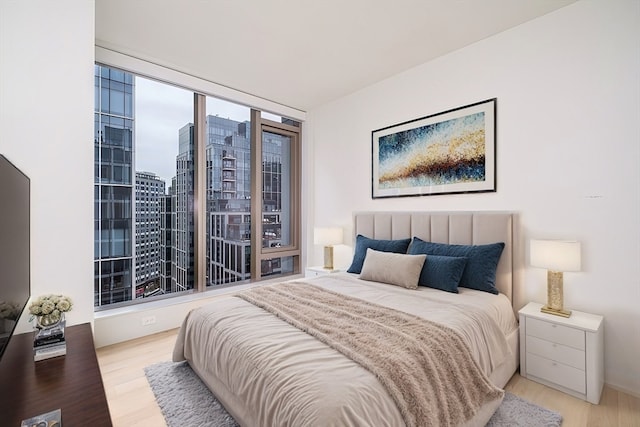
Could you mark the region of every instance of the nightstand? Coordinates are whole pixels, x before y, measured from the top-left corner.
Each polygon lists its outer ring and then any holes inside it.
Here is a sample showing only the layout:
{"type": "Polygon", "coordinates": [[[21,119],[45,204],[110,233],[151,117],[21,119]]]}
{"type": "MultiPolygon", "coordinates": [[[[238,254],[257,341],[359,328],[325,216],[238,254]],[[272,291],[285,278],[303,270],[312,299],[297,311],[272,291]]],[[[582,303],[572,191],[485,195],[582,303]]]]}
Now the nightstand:
{"type": "Polygon", "coordinates": [[[519,311],[520,331],[520,375],[595,404],[599,403],[604,380],[604,356],[603,317],[573,310],[569,319],[540,312],[541,304],[531,302],[519,311]]]}
{"type": "Polygon", "coordinates": [[[309,278],[310,277],[314,277],[340,272],[340,270],[336,269],[327,269],[321,266],[316,266],[312,267],[307,267],[305,271],[305,277],[309,278]]]}

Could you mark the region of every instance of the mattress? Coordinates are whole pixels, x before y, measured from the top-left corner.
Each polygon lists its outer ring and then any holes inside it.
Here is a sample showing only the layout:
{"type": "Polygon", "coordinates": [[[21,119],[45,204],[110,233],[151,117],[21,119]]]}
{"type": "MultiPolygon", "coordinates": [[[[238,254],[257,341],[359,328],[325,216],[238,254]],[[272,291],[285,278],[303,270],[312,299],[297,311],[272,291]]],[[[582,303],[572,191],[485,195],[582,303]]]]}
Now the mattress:
{"type": "MultiPolygon", "coordinates": [[[[173,356],[175,361],[187,360],[194,370],[241,425],[254,426],[357,425],[404,426],[401,414],[386,390],[373,374],[345,356],[284,321],[240,298],[225,297],[189,313],[179,333],[173,356]]],[[[517,323],[509,300],[504,296],[461,288],[459,295],[428,288],[414,290],[358,279],[356,275],[338,273],[305,280],[318,286],[422,317],[445,325],[460,333],[482,371],[493,381],[498,376],[501,383],[511,369],[516,358],[507,338],[516,335],[517,323]]],[[[494,402],[470,420],[470,425],[484,425],[500,402],[494,402]]]]}

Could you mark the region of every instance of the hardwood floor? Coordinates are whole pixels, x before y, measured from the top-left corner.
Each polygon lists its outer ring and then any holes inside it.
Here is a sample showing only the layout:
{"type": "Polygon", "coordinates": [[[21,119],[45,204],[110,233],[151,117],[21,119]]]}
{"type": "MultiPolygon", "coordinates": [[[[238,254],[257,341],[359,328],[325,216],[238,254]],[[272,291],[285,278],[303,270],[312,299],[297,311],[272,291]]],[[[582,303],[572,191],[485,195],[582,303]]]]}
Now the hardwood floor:
{"type": "Polygon", "coordinates": [[[144,374],[144,367],[159,362],[171,360],[172,352],[178,329],[175,329],[145,337],[97,349],[97,354],[113,424],[116,427],[125,427],[151,426],[158,427],[167,426],[144,374]]]}
{"type": "MultiPolygon", "coordinates": [[[[143,368],[154,363],[171,360],[171,356],[178,329],[169,331],[98,349],[97,353],[112,419],[115,427],[154,426],[166,426],[163,417],[145,377],[143,368]]],[[[640,399],[605,386],[599,406],[594,405],[519,376],[515,374],[506,387],[507,390],[521,397],[562,414],[564,427],[640,427],[640,399]]]]}
{"type": "Polygon", "coordinates": [[[522,377],[516,373],[510,380],[505,389],[523,398],[546,408],[559,412],[563,417],[562,427],[640,427],[640,399],[613,389],[605,385],[599,405],[592,404],[522,377]]]}

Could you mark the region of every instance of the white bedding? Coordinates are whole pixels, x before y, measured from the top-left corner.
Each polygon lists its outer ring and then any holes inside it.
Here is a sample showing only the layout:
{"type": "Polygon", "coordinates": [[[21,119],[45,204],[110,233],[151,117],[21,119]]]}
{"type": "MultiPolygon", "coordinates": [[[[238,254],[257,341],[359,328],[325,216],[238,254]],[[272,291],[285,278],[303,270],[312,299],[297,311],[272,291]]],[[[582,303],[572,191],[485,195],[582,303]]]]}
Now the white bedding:
{"type": "MultiPolygon", "coordinates": [[[[183,323],[174,352],[174,360],[188,360],[190,364],[241,425],[257,426],[292,425],[380,425],[399,426],[404,425],[401,415],[385,389],[373,375],[359,365],[305,333],[240,298],[226,297],[191,312],[183,323]]],[[[474,357],[487,376],[509,359],[511,351],[504,337],[518,327],[509,299],[503,296],[461,288],[458,295],[427,288],[412,290],[358,279],[354,274],[338,273],[306,280],[325,288],[427,318],[446,325],[458,331],[469,345],[474,357]]],[[[481,412],[471,424],[484,425],[496,407],[481,412]]]]}
{"type": "Polygon", "coordinates": [[[494,369],[505,361],[511,352],[504,337],[518,327],[510,301],[503,294],[496,295],[485,292],[460,287],[458,295],[426,287],[420,287],[416,290],[407,290],[396,286],[361,280],[356,274],[340,273],[314,278],[314,283],[331,290],[360,298],[364,300],[426,318],[451,327],[462,334],[483,371],[489,376],[494,369]]]}

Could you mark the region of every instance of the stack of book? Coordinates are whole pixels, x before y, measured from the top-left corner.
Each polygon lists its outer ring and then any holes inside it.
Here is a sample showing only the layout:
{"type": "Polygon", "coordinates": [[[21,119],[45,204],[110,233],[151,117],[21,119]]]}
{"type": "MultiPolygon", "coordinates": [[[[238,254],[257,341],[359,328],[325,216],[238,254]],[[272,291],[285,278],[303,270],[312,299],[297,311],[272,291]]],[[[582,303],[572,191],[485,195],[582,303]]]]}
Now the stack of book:
{"type": "Polygon", "coordinates": [[[59,324],[52,328],[39,329],[36,333],[34,339],[34,360],[37,361],[48,359],[54,357],[62,356],[66,354],[66,343],[64,333],[64,325],[65,321],[63,320],[59,324]]]}

